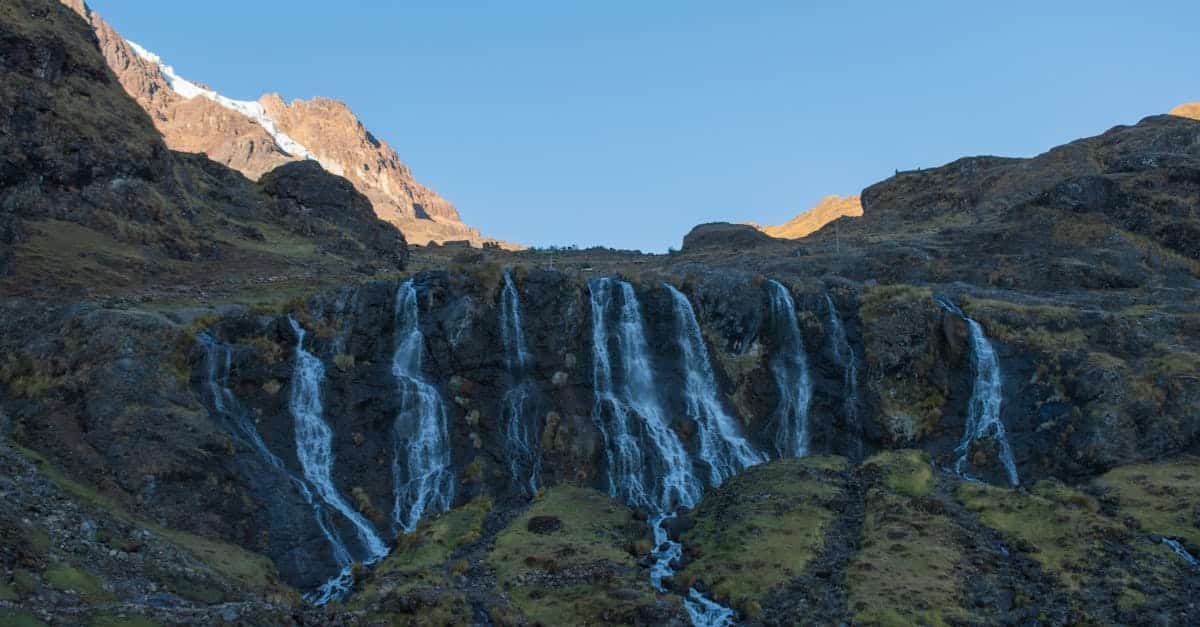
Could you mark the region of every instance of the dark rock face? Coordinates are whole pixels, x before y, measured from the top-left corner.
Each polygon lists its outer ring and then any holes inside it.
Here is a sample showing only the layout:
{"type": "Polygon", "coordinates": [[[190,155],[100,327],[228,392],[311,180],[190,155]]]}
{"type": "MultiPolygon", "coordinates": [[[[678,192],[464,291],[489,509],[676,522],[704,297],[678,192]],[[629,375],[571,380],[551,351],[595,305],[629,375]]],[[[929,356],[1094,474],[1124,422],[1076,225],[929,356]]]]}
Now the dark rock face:
{"type": "Polygon", "coordinates": [[[407,244],[403,235],[394,227],[376,217],[370,201],[347,180],[327,172],[315,161],[308,160],[287,163],[267,173],[260,179],[259,188],[272,199],[274,213],[293,223],[292,228],[318,240],[322,249],[344,257],[366,257],[384,262],[390,269],[403,269],[408,255],[407,244]]]}
{"type": "Polygon", "coordinates": [[[260,189],[237,172],[200,156],[169,151],[146,113],[126,93],[101,56],[94,33],[68,6],[42,0],[15,0],[0,15],[0,238],[0,277],[19,271],[23,276],[0,285],[4,293],[45,297],[57,292],[77,294],[99,284],[158,286],[193,284],[243,268],[261,278],[322,270],[337,275],[402,268],[408,249],[400,232],[375,217],[369,202],[342,178],[311,171],[315,164],[294,163],[273,178],[269,190],[260,189]],[[281,255],[273,249],[299,237],[318,245],[309,255],[281,255]],[[104,280],[76,281],[82,259],[97,259],[89,270],[111,275],[104,280]]]}
{"type": "MultiPolygon", "coordinates": [[[[862,194],[866,215],[796,245],[763,236],[749,226],[701,225],[685,240],[685,251],[667,256],[558,251],[552,257],[471,250],[410,277],[418,300],[421,372],[444,411],[456,503],[487,511],[474,534],[464,532],[459,554],[444,556],[479,580],[481,544],[530,502],[524,486],[513,485],[506,396],[513,384],[499,323],[502,270],[509,265],[519,296],[529,360],[522,424],[541,460],[537,484],[551,488],[581,486],[605,490],[604,444],[595,417],[589,277],[621,274],[634,286],[665,421],[690,454],[698,477],[698,429],[687,417],[686,379],[671,296],[664,281],[689,297],[710,355],[719,404],[759,451],[772,451],[775,414],[783,396],[771,363],[797,334],[806,356],[811,453],[864,456],[908,447],[899,479],[870,475],[885,471],[868,461],[863,483],[849,467],[814,460],[802,475],[844,484],[836,498],[820,497],[842,527],[805,582],[817,583],[825,606],[840,617],[847,602],[836,584],[859,528],[880,541],[875,550],[912,538],[911,529],[871,527],[872,512],[901,512],[953,542],[948,573],[1010,553],[995,533],[1008,533],[1033,555],[1057,545],[1037,525],[1006,525],[1004,514],[1028,506],[1058,517],[1103,513],[1088,531],[1106,552],[1121,557],[1134,524],[1106,519],[1099,503],[1038,481],[1053,478],[1084,484],[1120,465],[1196,452],[1200,446],[1200,122],[1156,116],[1027,160],[972,157],[930,171],[904,172],[862,194]],[[999,364],[1000,412],[1024,487],[1037,493],[926,485],[929,494],[906,493],[964,456],[975,474],[990,483],[1004,483],[996,434],[964,439],[978,375],[968,317],[979,323],[999,364]],[[769,305],[774,280],[795,299],[795,333],[787,335],[769,305]],[[841,336],[834,335],[830,307],[837,308],[847,350],[856,359],[853,402],[841,336]],[[962,508],[998,512],[989,532],[962,508]]],[[[340,535],[354,561],[365,555],[356,516],[384,540],[394,537],[396,417],[405,411],[392,361],[400,341],[395,270],[407,261],[404,237],[372,217],[366,198],[311,163],[294,163],[267,174],[260,185],[200,156],[164,152],[89,51],[86,32],[57,4],[18,0],[0,10],[0,431],[156,525],[221,539],[269,556],[288,583],[310,591],[341,566],[326,535],[340,535]],[[308,272],[301,285],[308,295],[262,293],[267,306],[184,309],[82,304],[40,293],[47,285],[125,287],[151,278],[199,286],[212,272],[308,272]],[[306,331],[305,347],[324,367],[319,403],[330,430],[333,488],[356,513],[315,518],[312,498],[304,497],[293,397],[300,389],[292,316],[306,331]],[[218,382],[196,337],[202,330],[229,349],[218,382]],[[351,272],[382,273],[374,281],[350,280],[351,272]],[[327,269],[338,287],[317,289],[327,269]],[[80,92],[96,111],[76,111],[80,92]]],[[[1010,560],[995,575],[973,568],[970,598],[991,607],[993,584],[1028,576],[1035,592],[1052,588],[1028,557],[1010,560]]],[[[633,568],[573,564],[569,576],[554,577],[555,560],[530,553],[537,578],[547,588],[633,568]]],[[[795,608],[792,598],[762,598],[768,621],[795,608]]],[[[556,535],[547,519],[515,527],[538,536],[556,535]]],[[[1190,469],[1173,474],[1160,494],[1185,488],[1190,469]]],[[[1037,618],[1019,607],[1003,615],[1019,622],[1037,618]]],[[[1070,602],[1056,598],[1051,616],[1065,618],[1070,602]]]]}
{"type": "Polygon", "coordinates": [[[710,248],[729,249],[733,250],[754,247],[772,241],[771,237],[751,226],[747,225],[724,223],[711,223],[697,226],[683,238],[683,251],[693,252],[701,249],[710,248]]]}
{"type": "MultiPolygon", "coordinates": [[[[12,317],[11,336],[59,337],[51,343],[28,344],[7,367],[11,399],[29,378],[47,377],[58,392],[52,400],[33,398],[6,403],[20,440],[61,460],[78,476],[114,477],[101,483],[147,513],[184,528],[220,536],[271,556],[289,582],[309,590],[335,570],[328,543],[287,474],[271,468],[222,419],[213,404],[203,351],[167,317],[67,308],[46,319],[12,317]],[[81,416],[65,429],[53,414],[81,416]],[[165,376],[162,363],[185,374],[165,376]]],[[[1129,370],[1148,339],[1180,333],[1182,320],[1164,319],[1159,327],[1127,326],[1121,318],[963,299],[966,310],[990,331],[1003,376],[1003,418],[1022,478],[1092,476],[1110,467],[1185,450],[1200,434],[1194,391],[1186,383],[1187,356],[1160,363],[1151,393],[1129,370]],[[1075,341],[1080,332],[1105,338],[1107,354],[1087,347],[1054,353],[1053,341],[1075,341]]],[[[809,420],[812,452],[850,455],[900,447],[924,447],[941,467],[954,465],[973,391],[972,350],[965,322],[939,308],[930,290],[905,286],[859,288],[836,282],[792,286],[812,387],[809,420]],[[847,422],[845,370],[834,356],[826,293],[839,309],[851,348],[862,361],[858,371],[860,426],[847,422]]],[[[391,534],[393,430],[402,407],[391,365],[396,345],[396,282],[375,282],[319,293],[292,314],[308,332],[305,348],[324,362],[321,405],[333,433],[333,474],[338,488],[385,538],[391,534]]],[[[510,385],[499,330],[500,277],[433,271],[414,276],[424,347],[422,371],[445,405],[457,504],[484,495],[514,505],[524,502],[523,488],[511,480],[502,405],[510,385]]],[[[587,286],[563,272],[514,271],[531,365],[531,396],[522,419],[536,438],[541,459],[540,485],[573,484],[605,489],[601,436],[593,421],[592,350],[587,286]]],[[[784,345],[769,317],[767,285],[744,272],[713,270],[676,283],[692,302],[710,353],[725,410],[760,451],[773,451],[774,413],[781,399],[768,362],[784,345]]],[[[293,476],[302,476],[290,399],[295,385],[295,336],[284,316],[233,309],[201,321],[230,351],[228,387],[250,415],[265,444],[293,476]]],[[[656,376],[670,425],[696,460],[696,476],[705,476],[695,428],[684,416],[683,373],[672,298],[658,279],[635,284],[656,376]]],[[[984,438],[968,451],[974,471],[998,483],[1005,481],[995,442],[984,438]]],[[[353,525],[337,516],[333,524],[352,550],[361,554],[353,525]]]]}
{"type": "Polygon", "coordinates": [[[306,160],[285,164],[267,173],[260,179],[259,184],[265,193],[277,199],[281,204],[288,203],[299,209],[310,211],[322,218],[333,221],[360,221],[374,217],[370,202],[365,196],[358,192],[347,179],[327,173],[316,161],[306,160]]]}

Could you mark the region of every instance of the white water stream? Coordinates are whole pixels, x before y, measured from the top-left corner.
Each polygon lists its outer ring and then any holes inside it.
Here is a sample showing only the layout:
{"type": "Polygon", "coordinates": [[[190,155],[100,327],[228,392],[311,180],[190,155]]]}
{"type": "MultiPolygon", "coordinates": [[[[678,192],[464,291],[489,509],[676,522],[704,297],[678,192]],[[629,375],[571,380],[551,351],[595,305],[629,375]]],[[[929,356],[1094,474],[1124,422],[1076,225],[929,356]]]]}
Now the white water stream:
{"type": "Polygon", "coordinates": [[[831,333],[831,345],[834,359],[843,368],[843,387],[845,398],[843,408],[846,424],[850,432],[852,443],[850,452],[853,459],[862,459],[862,426],[858,409],[858,366],[857,357],[850,343],[841,317],[830,295],[826,291],[825,296],[831,333]]]}
{"type": "MultiPolygon", "coordinates": [[[[662,580],[674,574],[672,563],[682,555],[682,546],[669,538],[666,527],[677,509],[694,507],[702,493],[701,483],[694,474],[692,461],[679,438],[667,423],[655,381],[639,303],[630,284],[613,278],[600,278],[589,281],[593,330],[593,371],[596,402],[593,417],[605,440],[609,493],[653,513],[651,524],[655,542],[651,579],[656,589],[665,592],[662,580]]],[[[734,612],[715,603],[693,588],[683,602],[694,624],[700,627],[721,627],[733,623],[734,612]]],[[[736,449],[738,444],[726,442],[720,448],[736,449]]],[[[722,433],[714,423],[708,427],[718,436],[722,433]]],[[[717,420],[711,415],[704,420],[717,420]]]]}
{"type": "Polygon", "coordinates": [[[506,270],[503,275],[504,281],[500,302],[500,329],[505,351],[505,363],[509,381],[509,387],[504,396],[501,407],[510,472],[514,484],[521,486],[528,496],[537,495],[541,461],[536,432],[531,428],[529,415],[532,383],[529,378],[530,374],[531,359],[527,349],[521,322],[519,294],[512,279],[510,271],[506,270]]]}
{"type": "Polygon", "coordinates": [[[797,320],[794,301],[788,289],[776,281],[768,279],[771,322],[782,345],[770,355],[769,365],[779,393],[780,399],[774,414],[777,429],[775,441],[776,451],[780,457],[803,457],[809,453],[809,432],[808,415],[813,393],[805,349],[797,320]]]}
{"type": "Polygon", "coordinates": [[[453,502],[455,482],[452,470],[446,408],[438,390],[424,379],[421,366],[425,340],[420,329],[417,294],[411,279],[399,285],[395,305],[395,348],[392,365],[392,373],[398,385],[401,408],[393,424],[393,450],[392,467],[394,498],[393,523],[397,530],[412,532],[424,513],[448,510],[453,502]]]}
{"type": "MultiPolygon", "coordinates": [[[[332,448],[333,430],[324,420],[320,389],[325,373],[324,367],[320,360],[303,348],[306,332],[292,316],[288,320],[297,337],[295,353],[295,368],[290,388],[289,408],[295,421],[296,454],[307,483],[323,503],[344,517],[352,524],[366,553],[362,563],[373,564],[388,554],[388,548],[371,524],[358,512],[348,504],[335,487],[332,476],[334,459],[332,448]]],[[[324,585],[314,603],[321,604],[342,596],[349,590],[351,564],[346,564],[337,578],[324,585]]],[[[322,530],[330,537],[328,525],[321,524],[322,530]]]]}
{"type": "Polygon", "coordinates": [[[973,360],[974,382],[963,438],[956,449],[959,456],[955,464],[955,471],[962,476],[973,479],[964,467],[969,465],[967,458],[971,443],[982,438],[990,437],[997,441],[1000,449],[999,458],[1005,469],[1011,485],[1016,486],[1020,484],[1015,462],[1001,417],[1003,394],[999,363],[993,347],[986,337],[980,324],[967,316],[957,305],[943,297],[936,297],[936,302],[945,310],[963,319],[969,327],[973,360]]]}

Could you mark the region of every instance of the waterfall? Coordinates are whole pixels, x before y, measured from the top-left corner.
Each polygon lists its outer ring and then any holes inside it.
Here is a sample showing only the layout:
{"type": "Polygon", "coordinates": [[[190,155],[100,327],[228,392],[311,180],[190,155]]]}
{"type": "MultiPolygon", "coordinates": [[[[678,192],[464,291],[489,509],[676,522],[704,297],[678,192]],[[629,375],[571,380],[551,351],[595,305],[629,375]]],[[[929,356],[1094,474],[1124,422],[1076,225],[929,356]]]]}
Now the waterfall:
{"type": "Polygon", "coordinates": [[[775,441],[777,452],[781,457],[802,457],[808,454],[809,436],[808,413],[812,398],[812,385],[802,337],[799,328],[792,296],[786,287],[774,280],[768,280],[770,309],[772,324],[780,338],[781,345],[771,355],[769,365],[780,395],[780,399],[774,414],[777,430],[775,441]]]}
{"type": "Polygon", "coordinates": [[[1013,486],[1019,485],[1019,479],[1013,455],[1007,439],[1004,425],[1001,419],[1001,408],[1003,397],[999,363],[994,350],[978,322],[970,318],[956,305],[944,297],[939,296],[934,299],[943,309],[963,319],[969,327],[973,361],[974,381],[963,438],[955,451],[960,455],[955,464],[955,471],[964,477],[971,478],[962,468],[968,464],[967,458],[971,442],[989,436],[996,440],[1000,448],[1000,459],[1013,486]]]}
{"type": "Polygon", "coordinates": [[[397,529],[409,532],[414,530],[422,515],[428,511],[444,511],[452,505],[454,493],[454,477],[452,472],[446,409],[438,390],[423,378],[421,365],[425,342],[419,326],[418,301],[413,281],[409,279],[398,287],[395,305],[395,350],[393,355],[392,372],[399,388],[400,410],[393,424],[393,452],[392,467],[394,498],[393,523],[397,529]]]}
{"type": "MultiPolygon", "coordinates": [[[[658,592],[667,592],[662,580],[674,575],[673,562],[681,558],[683,553],[682,543],[671,540],[665,524],[674,516],[661,513],[650,520],[655,546],[652,552],[653,562],[651,569],[651,583],[658,592]]],[[[695,627],[724,627],[734,624],[735,612],[706,597],[694,588],[690,588],[687,595],[682,601],[695,627]]]]}
{"type": "Polygon", "coordinates": [[[604,440],[609,492],[636,507],[642,507],[655,512],[668,512],[680,507],[691,507],[698,501],[702,487],[694,475],[691,461],[680,439],[666,422],[654,379],[639,304],[631,284],[611,278],[599,278],[589,281],[593,330],[593,370],[595,401],[593,418],[604,440]],[[616,363],[610,351],[610,339],[615,350],[616,363]]]}
{"type": "MultiPolygon", "coordinates": [[[[295,364],[289,402],[289,408],[295,421],[296,454],[302,468],[305,479],[320,500],[347,519],[351,523],[367,553],[364,563],[376,563],[388,553],[387,547],[374,528],[363,516],[352,508],[337,491],[332,478],[333,454],[332,448],[333,430],[324,420],[320,386],[325,374],[324,367],[319,359],[304,349],[305,331],[293,317],[289,316],[288,320],[297,337],[295,364]]],[[[323,603],[349,590],[349,566],[343,568],[344,580],[321,592],[322,598],[316,600],[323,603]]],[[[328,537],[326,526],[322,526],[328,537]]]]}
{"type": "Polygon", "coordinates": [[[852,459],[862,459],[862,426],[858,411],[858,365],[857,358],[847,336],[841,317],[828,291],[824,296],[828,308],[832,351],[835,361],[843,368],[844,412],[847,426],[854,439],[850,448],[852,459]]]}
{"type": "Polygon", "coordinates": [[[531,400],[531,383],[529,376],[531,360],[527,350],[521,323],[519,295],[512,280],[511,271],[507,270],[503,274],[504,282],[500,304],[500,329],[505,351],[505,363],[510,382],[501,406],[510,474],[515,485],[520,485],[529,497],[537,494],[541,462],[536,432],[530,430],[527,417],[529,404],[531,400]]]}
{"type": "Polygon", "coordinates": [[[316,524],[330,546],[332,557],[340,571],[316,590],[303,596],[306,600],[319,606],[343,597],[349,592],[352,584],[353,558],[321,502],[315,498],[309,485],[302,479],[286,469],[281,459],[271,452],[244,408],[240,404],[228,386],[228,378],[230,373],[231,351],[229,347],[216,341],[208,332],[198,334],[198,339],[205,353],[206,376],[205,384],[210,394],[213,406],[217,413],[230,423],[233,435],[254,450],[262,460],[289,480],[312,511],[316,524]]]}
{"type": "MultiPolygon", "coordinates": [[[[669,539],[665,526],[679,507],[693,507],[700,497],[701,485],[693,473],[691,460],[678,437],[666,422],[654,378],[639,304],[631,284],[612,278],[600,278],[589,281],[593,331],[593,373],[596,398],[593,417],[604,439],[609,493],[636,507],[644,507],[654,514],[651,523],[655,541],[651,579],[656,589],[666,592],[661,581],[674,573],[671,563],[682,555],[682,545],[669,539]],[[615,370],[610,347],[611,338],[618,359],[615,370]],[[610,335],[610,326],[615,326],[615,332],[610,335]]],[[[697,590],[691,589],[683,602],[695,625],[702,627],[717,627],[732,624],[733,612],[706,598],[697,590]]]]}
{"type": "Polygon", "coordinates": [[[710,467],[709,480],[712,485],[719,485],[726,479],[747,467],[765,462],[767,458],[760,453],[740,434],[735,420],[726,413],[721,404],[709,354],[693,309],[687,297],[671,285],[664,284],[673,297],[675,318],[678,324],[678,340],[682,354],[686,380],[684,388],[687,415],[694,420],[698,428],[700,458],[710,467]]]}
{"type": "Polygon", "coordinates": [[[1195,572],[1200,572],[1200,560],[1194,556],[1178,541],[1172,538],[1162,537],[1161,542],[1171,548],[1173,552],[1187,563],[1195,572]]]}

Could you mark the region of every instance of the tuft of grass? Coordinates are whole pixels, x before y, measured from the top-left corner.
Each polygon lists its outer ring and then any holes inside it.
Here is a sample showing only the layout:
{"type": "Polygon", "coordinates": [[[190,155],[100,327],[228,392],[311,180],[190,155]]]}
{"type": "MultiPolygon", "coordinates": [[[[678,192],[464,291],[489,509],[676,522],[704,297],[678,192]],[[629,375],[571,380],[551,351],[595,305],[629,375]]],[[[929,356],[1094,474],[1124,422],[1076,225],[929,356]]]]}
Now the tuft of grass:
{"type": "Polygon", "coordinates": [[[1106,539],[1128,537],[1128,531],[1115,521],[1096,515],[1097,505],[1086,495],[1054,481],[1042,481],[1035,484],[1031,494],[1024,494],[1011,490],[973,483],[963,483],[956,492],[956,497],[968,510],[976,513],[983,524],[1000,532],[1009,543],[1028,550],[1044,569],[1058,577],[1069,590],[1077,591],[1083,588],[1106,539]]]}
{"type": "MultiPolygon", "coordinates": [[[[480,497],[463,506],[422,521],[414,532],[398,536],[393,551],[374,570],[362,591],[349,600],[348,606],[353,609],[367,609],[389,597],[402,598],[420,589],[436,589],[445,586],[445,577],[452,555],[461,548],[480,539],[484,522],[493,505],[491,498],[480,497]]],[[[438,605],[454,606],[453,599],[448,598],[439,600],[438,605]]]]}
{"type": "Polygon", "coordinates": [[[354,355],[344,354],[338,354],[333,359],[335,366],[342,372],[349,372],[353,370],[356,364],[356,359],[354,355]]]}
{"type": "Polygon", "coordinates": [[[141,616],[129,615],[101,614],[92,617],[88,622],[88,627],[162,627],[161,623],[141,616]]]}
{"type": "Polygon", "coordinates": [[[90,603],[99,603],[116,600],[115,596],[104,588],[102,579],[94,575],[67,564],[60,563],[49,566],[43,573],[44,581],[51,587],[64,592],[74,592],[90,603]]]}
{"type": "Polygon", "coordinates": [[[19,598],[13,587],[7,583],[0,581],[0,601],[15,601],[19,598]]]}
{"type": "Polygon", "coordinates": [[[635,522],[630,508],[595,490],[566,486],[556,486],[546,490],[534,504],[499,533],[485,560],[486,565],[495,571],[498,591],[507,595],[511,606],[523,612],[528,623],[552,625],[634,622],[639,608],[649,604],[678,602],[676,597],[658,595],[628,549],[630,544],[644,537],[648,531],[644,525],[635,522]],[[528,528],[535,517],[542,521],[557,519],[562,526],[555,525],[555,530],[539,533],[528,528]]]}
{"type": "Polygon", "coordinates": [[[875,286],[864,290],[860,302],[860,316],[864,322],[877,319],[889,313],[898,303],[910,303],[914,301],[932,301],[932,292],[929,288],[900,284],[875,286]]]}
{"type": "Polygon", "coordinates": [[[891,491],[904,496],[928,496],[933,489],[935,484],[930,455],[918,450],[881,451],[863,463],[864,472],[877,473],[882,477],[883,484],[891,491]]]}
{"type": "Polygon", "coordinates": [[[284,350],[279,344],[264,337],[259,336],[255,336],[242,341],[241,343],[251,347],[257,352],[259,359],[266,363],[271,364],[277,363],[281,359],[284,354],[284,350]]]}
{"type": "Polygon", "coordinates": [[[47,627],[45,623],[40,620],[34,615],[28,611],[12,608],[0,608],[0,625],[7,627],[47,627]]]}
{"type": "Polygon", "coordinates": [[[959,544],[960,529],[937,502],[927,497],[933,490],[935,482],[928,455],[920,451],[903,450],[880,453],[863,464],[863,475],[868,483],[860,548],[847,568],[848,603],[856,624],[875,625],[944,625],[970,622],[971,614],[964,608],[957,573],[963,557],[959,544]]]}
{"type": "Polygon", "coordinates": [[[1200,458],[1189,457],[1172,463],[1140,464],[1117,468],[1096,479],[1093,484],[1116,502],[1121,514],[1134,518],[1144,531],[1187,541],[1193,544],[1200,544],[1200,528],[1195,525],[1195,509],[1200,500],[1200,458]]]}
{"type": "Polygon", "coordinates": [[[232,544],[161,526],[132,516],[113,500],[91,488],[70,479],[44,457],[32,450],[14,445],[14,449],[38,466],[40,472],[65,492],[85,504],[105,512],[115,519],[147,529],[186,551],[221,575],[230,579],[243,589],[281,603],[296,603],[300,598],[298,593],[281,582],[274,564],[266,557],[232,544]]]}
{"type": "Polygon", "coordinates": [[[836,517],[831,505],[844,495],[848,465],[845,459],[838,457],[810,457],[801,459],[780,460],[751,468],[726,482],[698,506],[694,513],[695,525],[683,534],[682,542],[694,557],[677,575],[681,582],[700,581],[715,598],[729,605],[745,609],[752,603],[760,603],[772,589],[801,575],[810,561],[820,554],[825,545],[825,531],[836,517]]]}

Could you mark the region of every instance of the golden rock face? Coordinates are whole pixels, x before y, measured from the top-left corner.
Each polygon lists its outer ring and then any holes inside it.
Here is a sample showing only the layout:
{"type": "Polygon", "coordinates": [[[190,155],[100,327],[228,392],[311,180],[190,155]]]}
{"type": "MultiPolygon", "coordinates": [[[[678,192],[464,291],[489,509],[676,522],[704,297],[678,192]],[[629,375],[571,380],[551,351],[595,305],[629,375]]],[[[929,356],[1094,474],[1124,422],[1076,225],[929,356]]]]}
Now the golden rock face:
{"type": "MultiPolygon", "coordinates": [[[[329,172],[346,178],[371,201],[378,217],[398,226],[412,244],[467,240],[476,246],[494,241],[463,222],[453,204],[415,179],[410,170],[387,143],[374,137],[343,102],[325,98],[287,102],[276,94],[266,94],[257,101],[281,132],[305,147],[329,172]]],[[[87,21],[98,38],[103,55],[123,87],[151,117],[169,149],[186,152],[199,152],[255,180],[282,164],[301,158],[282,147],[263,126],[248,116],[204,97],[185,98],[173,90],[156,63],[137,54],[131,43],[80,0],[60,0],[87,21]]],[[[515,247],[500,241],[504,248],[515,247]]]]}
{"type": "Polygon", "coordinates": [[[784,239],[796,239],[804,237],[819,230],[827,224],[841,217],[859,217],[863,215],[862,201],[858,195],[846,196],[831,195],[821,200],[816,206],[798,215],[782,225],[759,227],[761,231],[773,237],[784,239]]]}
{"type": "Polygon", "coordinates": [[[1187,103],[1179,105],[1170,111],[1169,114],[1181,117],[1185,117],[1197,120],[1200,120],[1200,102],[1196,102],[1192,103],[1187,103]]]}

